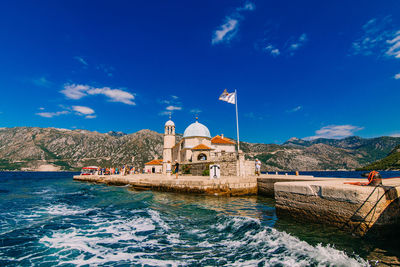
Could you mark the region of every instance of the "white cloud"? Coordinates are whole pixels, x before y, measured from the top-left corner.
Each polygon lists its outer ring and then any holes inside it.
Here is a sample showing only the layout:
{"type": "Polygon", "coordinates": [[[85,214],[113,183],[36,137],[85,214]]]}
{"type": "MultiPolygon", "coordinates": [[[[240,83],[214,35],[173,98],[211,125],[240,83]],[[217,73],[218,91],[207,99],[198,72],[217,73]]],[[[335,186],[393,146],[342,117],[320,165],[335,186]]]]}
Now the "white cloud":
{"type": "Polygon", "coordinates": [[[238,25],[238,21],[237,19],[233,19],[229,18],[223,25],[221,25],[219,30],[217,30],[214,32],[214,36],[212,40],[212,44],[214,44],[222,42],[230,42],[231,39],[235,36],[237,32],[236,29],[238,25]]]}
{"type": "Polygon", "coordinates": [[[394,133],[396,134],[391,134],[390,137],[400,137],[400,133],[394,133]]]}
{"type": "Polygon", "coordinates": [[[358,39],[352,44],[352,51],[354,55],[370,55],[385,56],[397,58],[400,58],[400,30],[394,28],[391,16],[388,16],[382,19],[373,18],[363,25],[362,29],[362,33],[358,39]]]}
{"type": "Polygon", "coordinates": [[[244,6],[236,8],[233,13],[225,17],[224,22],[222,25],[220,25],[218,29],[214,31],[213,36],[211,43],[214,45],[214,44],[223,43],[223,42],[228,43],[230,42],[232,38],[234,38],[237,33],[238,29],[240,23],[238,23],[244,19],[244,17],[240,14],[244,11],[253,11],[255,8],[255,4],[251,2],[245,2],[244,6]]]}
{"type": "Polygon", "coordinates": [[[396,79],[400,79],[400,73],[399,73],[395,75],[394,78],[394,79],[398,80],[396,79]]]}
{"type": "Polygon", "coordinates": [[[389,40],[387,40],[387,42],[390,46],[386,52],[387,55],[389,56],[393,56],[396,58],[400,58],[400,31],[398,31],[394,34],[393,39],[389,40]]]}
{"type": "Polygon", "coordinates": [[[76,100],[88,95],[103,95],[107,97],[111,102],[118,102],[130,105],[136,105],[133,101],[136,97],[134,95],[126,91],[119,89],[113,89],[109,87],[98,88],[85,85],[69,84],[65,84],[64,89],[59,92],[63,93],[67,98],[76,100]]]}
{"type": "Polygon", "coordinates": [[[294,108],[286,111],[289,113],[291,113],[299,111],[303,108],[302,106],[298,106],[294,108]]]}
{"type": "Polygon", "coordinates": [[[96,112],[92,109],[88,107],[84,106],[72,106],[72,109],[80,114],[85,115],[90,115],[95,113],[96,112]]]}
{"type": "Polygon", "coordinates": [[[281,54],[280,50],[271,44],[269,44],[263,49],[268,52],[273,56],[275,57],[280,55],[281,54]]]}
{"type": "Polygon", "coordinates": [[[42,107],[37,108],[40,110],[44,110],[46,108],[42,107]]]}
{"type": "Polygon", "coordinates": [[[73,58],[85,66],[88,66],[87,60],[86,62],[82,57],[78,56],[76,56],[73,58]]]}
{"type": "Polygon", "coordinates": [[[312,140],[320,138],[337,139],[341,139],[349,136],[353,136],[355,132],[359,131],[363,129],[363,127],[359,127],[351,125],[328,125],[330,126],[326,126],[315,132],[317,134],[314,136],[307,137],[302,139],[307,140],[312,140]]]}
{"type": "Polygon", "coordinates": [[[68,98],[77,100],[87,95],[86,92],[87,91],[88,91],[90,87],[87,85],[66,84],[65,84],[64,87],[64,89],[60,91],[63,94],[68,98]]]}
{"type": "Polygon", "coordinates": [[[256,49],[259,49],[270,54],[271,56],[276,57],[280,55],[286,55],[293,56],[295,52],[305,45],[308,41],[308,37],[306,33],[302,33],[298,38],[291,37],[285,44],[279,47],[275,44],[269,42],[268,41],[269,37],[264,39],[265,40],[259,41],[255,44],[256,49]],[[264,45],[265,42],[268,42],[266,45],[264,45]]]}
{"type": "Polygon", "coordinates": [[[251,11],[255,9],[255,4],[251,2],[246,2],[248,3],[244,3],[246,4],[242,7],[237,8],[237,11],[247,10],[251,11]]]}
{"type": "Polygon", "coordinates": [[[171,106],[166,107],[166,110],[171,111],[178,110],[182,110],[182,107],[170,105],[171,106]]]}
{"type": "Polygon", "coordinates": [[[134,105],[136,104],[132,101],[135,97],[131,93],[124,91],[120,89],[112,89],[108,87],[105,87],[101,88],[92,88],[86,92],[91,95],[96,95],[101,94],[107,96],[110,100],[112,102],[119,102],[130,105],[134,105]]]}
{"type": "Polygon", "coordinates": [[[389,37],[390,33],[386,30],[387,26],[391,23],[391,17],[386,17],[383,21],[379,20],[375,18],[371,19],[366,23],[362,27],[362,34],[352,45],[353,53],[356,54],[366,55],[370,55],[374,53],[380,53],[382,49],[382,45],[385,40],[389,37]]]}
{"type": "Polygon", "coordinates": [[[93,119],[97,117],[96,115],[88,115],[84,117],[88,119],[93,119]]]}
{"type": "Polygon", "coordinates": [[[36,113],[36,115],[47,118],[51,118],[62,115],[69,114],[69,111],[63,110],[65,111],[51,112],[44,112],[36,113]]]}
{"type": "MultiPolygon", "coordinates": [[[[47,118],[51,118],[56,117],[62,115],[71,114],[71,111],[74,111],[76,115],[83,116],[84,116],[89,119],[96,118],[95,111],[92,109],[88,107],[84,106],[77,106],[67,107],[61,106],[64,110],[56,112],[42,112],[36,113],[36,115],[47,118]]],[[[39,108],[40,110],[44,110],[44,108],[39,108]]]]}
{"type": "Polygon", "coordinates": [[[164,110],[158,114],[163,116],[166,115],[170,115],[174,113],[175,111],[179,111],[183,109],[181,101],[179,101],[179,97],[175,95],[171,95],[170,94],[169,99],[159,100],[157,100],[160,104],[167,105],[164,110]]]}
{"type": "Polygon", "coordinates": [[[274,49],[270,51],[271,55],[276,56],[280,55],[280,53],[279,49],[274,49]]]}
{"type": "Polygon", "coordinates": [[[288,49],[292,51],[298,50],[300,47],[304,46],[304,45],[307,41],[308,39],[306,34],[304,32],[294,43],[290,44],[288,49]]]}
{"type": "Polygon", "coordinates": [[[92,119],[98,117],[95,115],[95,111],[91,108],[84,106],[72,106],[72,108],[76,113],[77,111],[77,115],[84,116],[88,119],[92,119]]]}

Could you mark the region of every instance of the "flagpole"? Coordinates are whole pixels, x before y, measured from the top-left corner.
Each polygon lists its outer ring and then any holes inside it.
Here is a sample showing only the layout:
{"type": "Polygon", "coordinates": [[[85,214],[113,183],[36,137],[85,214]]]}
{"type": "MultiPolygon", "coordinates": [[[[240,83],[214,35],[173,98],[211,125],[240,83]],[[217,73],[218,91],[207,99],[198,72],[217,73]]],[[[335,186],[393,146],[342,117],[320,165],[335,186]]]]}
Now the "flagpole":
{"type": "Polygon", "coordinates": [[[235,88],[235,101],[236,111],[236,115],[237,131],[237,136],[238,150],[238,154],[240,150],[239,132],[239,128],[238,117],[238,111],[237,96],[237,91],[235,88]]]}

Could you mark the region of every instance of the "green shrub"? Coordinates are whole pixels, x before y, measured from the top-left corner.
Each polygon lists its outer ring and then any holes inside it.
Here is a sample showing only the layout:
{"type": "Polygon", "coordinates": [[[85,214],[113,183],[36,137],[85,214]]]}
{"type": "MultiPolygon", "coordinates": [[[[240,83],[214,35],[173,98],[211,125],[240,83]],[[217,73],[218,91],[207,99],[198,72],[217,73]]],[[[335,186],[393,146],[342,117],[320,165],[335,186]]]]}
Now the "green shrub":
{"type": "Polygon", "coordinates": [[[190,174],[191,172],[191,167],[188,165],[182,165],[182,174],[190,174]]]}
{"type": "Polygon", "coordinates": [[[202,176],[209,176],[210,174],[209,169],[205,169],[204,171],[203,169],[202,176]]]}

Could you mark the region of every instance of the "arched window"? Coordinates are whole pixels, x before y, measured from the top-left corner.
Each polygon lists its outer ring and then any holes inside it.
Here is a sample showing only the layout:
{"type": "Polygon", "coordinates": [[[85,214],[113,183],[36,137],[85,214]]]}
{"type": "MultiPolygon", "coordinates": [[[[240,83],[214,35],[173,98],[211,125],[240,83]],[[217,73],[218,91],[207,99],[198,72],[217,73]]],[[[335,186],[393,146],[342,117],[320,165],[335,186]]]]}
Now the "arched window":
{"type": "Polygon", "coordinates": [[[198,155],[198,161],[203,161],[207,160],[207,156],[204,154],[202,153],[198,155]]]}

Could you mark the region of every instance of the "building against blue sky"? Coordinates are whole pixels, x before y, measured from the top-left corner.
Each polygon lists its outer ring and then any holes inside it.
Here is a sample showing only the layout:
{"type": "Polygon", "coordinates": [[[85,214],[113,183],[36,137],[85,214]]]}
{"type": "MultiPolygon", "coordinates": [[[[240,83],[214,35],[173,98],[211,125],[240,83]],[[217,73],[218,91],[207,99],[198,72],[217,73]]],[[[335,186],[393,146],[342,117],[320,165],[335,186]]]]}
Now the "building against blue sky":
{"type": "Polygon", "coordinates": [[[227,136],[236,137],[234,105],[217,100],[226,87],[229,92],[238,89],[239,120],[241,140],[253,142],[280,143],[294,136],[301,138],[331,137],[338,138],[354,135],[369,137],[385,135],[400,135],[400,28],[400,1],[394,1],[130,1],[70,1],[0,1],[0,12],[0,127],[31,126],[95,130],[103,133],[112,130],[131,133],[145,128],[161,132],[170,112],[177,127],[177,132],[181,132],[199,115],[199,121],[207,125],[213,135],[223,133],[227,136]]]}

